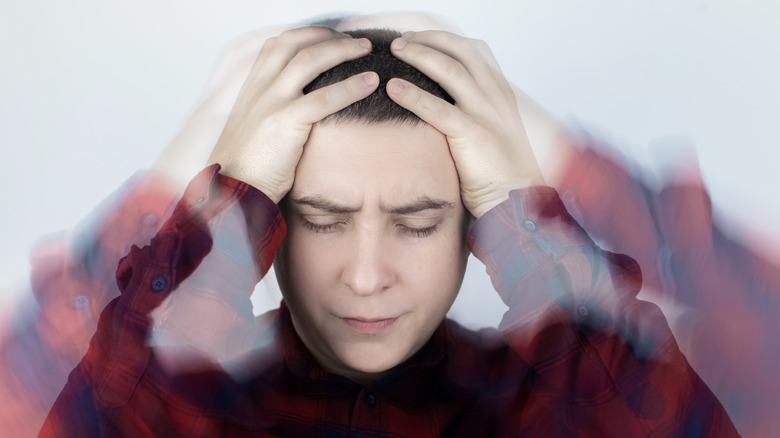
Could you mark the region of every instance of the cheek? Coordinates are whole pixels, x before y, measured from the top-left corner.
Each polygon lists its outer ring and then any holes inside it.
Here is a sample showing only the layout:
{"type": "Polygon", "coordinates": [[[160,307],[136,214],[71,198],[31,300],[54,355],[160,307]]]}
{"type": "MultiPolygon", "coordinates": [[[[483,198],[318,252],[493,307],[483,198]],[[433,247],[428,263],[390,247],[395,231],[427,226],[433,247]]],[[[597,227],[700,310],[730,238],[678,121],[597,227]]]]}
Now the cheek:
{"type": "Polygon", "coordinates": [[[280,285],[285,298],[290,298],[294,295],[316,295],[314,286],[322,287],[333,275],[331,263],[334,258],[328,256],[329,252],[320,245],[315,245],[298,232],[291,231],[286,238],[280,249],[280,253],[278,259],[280,268],[277,274],[281,272],[280,285]]]}
{"type": "Polygon", "coordinates": [[[413,259],[406,262],[408,279],[415,284],[420,291],[417,298],[422,305],[429,307],[441,309],[444,314],[459,291],[462,282],[468,256],[468,251],[465,244],[459,234],[444,241],[439,245],[432,246],[429,251],[418,255],[413,259]]]}

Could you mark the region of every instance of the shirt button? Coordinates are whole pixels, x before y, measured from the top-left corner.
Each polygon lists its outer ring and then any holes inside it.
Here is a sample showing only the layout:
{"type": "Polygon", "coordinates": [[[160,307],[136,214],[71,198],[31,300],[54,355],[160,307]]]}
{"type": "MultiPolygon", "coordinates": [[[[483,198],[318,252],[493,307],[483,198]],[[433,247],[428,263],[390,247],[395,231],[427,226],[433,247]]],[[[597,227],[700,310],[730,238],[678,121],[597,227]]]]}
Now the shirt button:
{"type": "Polygon", "coordinates": [[[157,292],[161,291],[165,289],[167,285],[167,280],[162,276],[158,276],[153,279],[151,283],[151,286],[154,291],[157,292]]]}
{"type": "Polygon", "coordinates": [[[537,225],[534,221],[530,219],[525,219],[523,222],[523,227],[528,231],[534,232],[537,228],[537,225]]]}
{"type": "Polygon", "coordinates": [[[76,295],[74,298],[73,303],[74,309],[79,310],[87,308],[89,305],[89,298],[85,295],[76,295]]]}
{"type": "Polygon", "coordinates": [[[156,227],[158,223],[158,215],[154,213],[151,213],[144,216],[143,223],[144,226],[149,228],[156,227]]]}
{"type": "Polygon", "coordinates": [[[368,406],[373,407],[376,405],[376,398],[374,394],[372,393],[368,393],[366,396],[366,404],[367,402],[368,406]]]}
{"type": "Polygon", "coordinates": [[[583,306],[579,306],[577,310],[580,316],[584,317],[588,315],[588,311],[587,307],[583,306]]]}

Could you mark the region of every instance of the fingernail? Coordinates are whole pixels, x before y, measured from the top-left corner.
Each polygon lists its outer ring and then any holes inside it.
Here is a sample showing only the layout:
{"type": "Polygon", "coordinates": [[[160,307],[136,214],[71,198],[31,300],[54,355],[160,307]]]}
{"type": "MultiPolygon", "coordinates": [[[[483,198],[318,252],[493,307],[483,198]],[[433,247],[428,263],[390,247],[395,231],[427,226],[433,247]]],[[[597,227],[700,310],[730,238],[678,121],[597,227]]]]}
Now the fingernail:
{"type": "Polygon", "coordinates": [[[388,89],[391,93],[398,94],[402,92],[404,88],[404,83],[400,80],[396,79],[391,81],[388,84],[388,89]]]}
{"type": "Polygon", "coordinates": [[[398,38],[393,41],[391,45],[393,49],[398,50],[400,50],[404,48],[407,44],[407,42],[402,38],[398,38]]]}
{"type": "Polygon", "coordinates": [[[364,79],[366,84],[369,85],[375,85],[378,81],[378,75],[372,72],[369,72],[364,74],[364,79]]]}
{"type": "Polygon", "coordinates": [[[371,48],[371,43],[368,39],[364,38],[359,38],[358,41],[359,45],[364,48],[367,49],[371,48]]]}

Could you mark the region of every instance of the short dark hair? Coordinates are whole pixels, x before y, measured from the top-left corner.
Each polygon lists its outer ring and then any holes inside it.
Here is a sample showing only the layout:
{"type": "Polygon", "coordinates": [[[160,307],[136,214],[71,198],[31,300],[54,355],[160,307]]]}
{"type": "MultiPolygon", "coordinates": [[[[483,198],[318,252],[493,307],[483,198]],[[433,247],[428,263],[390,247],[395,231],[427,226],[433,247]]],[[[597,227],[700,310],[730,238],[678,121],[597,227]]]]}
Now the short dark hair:
{"type": "Polygon", "coordinates": [[[369,55],[343,63],[322,73],[303,89],[304,94],[341,81],[362,72],[373,71],[379,75],[380,81],[379,85],[373,93],[365,98],[348,106],[341,110],[326,117],[321,121],[360,121],[368,123],[393,122],[400,124],[408,123],[415,124],[422,122],[418,116],[402,107],[390,99],[386,91],[387,82],[394,77],[404,79],[426,91],[451,103],[455,102],[442,87],[418,70],[395,57],[390,50],[390,43],[402,35],[398,31],[386,29],[364,29],[344,32],[356,38],[368,38],[372,44],[372,50],[369,55]]]}

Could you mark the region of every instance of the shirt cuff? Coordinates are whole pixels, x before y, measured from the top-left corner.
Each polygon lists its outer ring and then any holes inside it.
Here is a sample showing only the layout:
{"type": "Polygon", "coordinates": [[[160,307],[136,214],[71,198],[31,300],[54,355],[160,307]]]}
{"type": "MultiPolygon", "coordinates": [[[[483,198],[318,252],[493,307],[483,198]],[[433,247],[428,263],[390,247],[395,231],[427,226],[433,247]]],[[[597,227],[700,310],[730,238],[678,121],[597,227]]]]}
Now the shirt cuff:
{"type": "Polygon", "coordinates": [[[161,303],[173,289],[192,273],[211,250],[216,233],[227,232],[220,228],[219,216],[236,204],[240,205],[245,215],[249,242],[252,247],[254,260],[262,276],[270,268],[277,248],[287,231],[278,206],[260,191],[248,184],[219,173],[220,165],[214,164],[204,169],[190,182],[168,221],[163,226],[149,246],[143,248],[133,247],[128,256],[121,260],[117,272],[117,282],[128,307],[142,314],[147,314],[161,303]]]}
{"type": "MultiPolygon", "coordinates": [[[[594,245],[587,234],[569,214],[554,188],[543,186],[536,186],[509,192],[509,199],[490,210],[473,224],[468,240],[469,247],[476,257],[485,262],[489,255],[506,248],[508,242],[515,244],[518,238],[523,242],[536,244],[544,253],[555,258],[575,248],[594,245]]],[[[533,254],[527,254],[530,259],[533,254]]]]}

